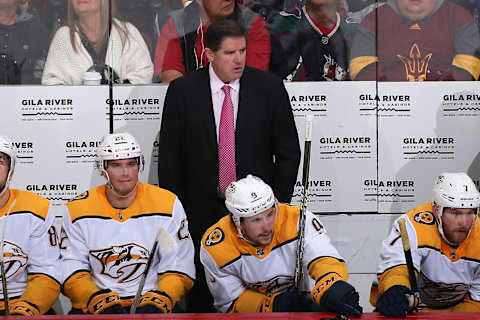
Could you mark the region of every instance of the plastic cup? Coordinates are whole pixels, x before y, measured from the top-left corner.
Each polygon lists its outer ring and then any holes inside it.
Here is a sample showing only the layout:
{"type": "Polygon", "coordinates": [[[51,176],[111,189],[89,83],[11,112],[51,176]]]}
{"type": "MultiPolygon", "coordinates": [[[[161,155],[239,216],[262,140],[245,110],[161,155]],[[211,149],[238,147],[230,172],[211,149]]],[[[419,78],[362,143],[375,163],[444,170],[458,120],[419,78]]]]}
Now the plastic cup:
{"type": "Polygon", "coordinates": [[[83,84],[86,85],[100,85],[101,81],[101,77],[100,73],[93,71],[89,72],[85,72],[83,75],[83,84]]]}

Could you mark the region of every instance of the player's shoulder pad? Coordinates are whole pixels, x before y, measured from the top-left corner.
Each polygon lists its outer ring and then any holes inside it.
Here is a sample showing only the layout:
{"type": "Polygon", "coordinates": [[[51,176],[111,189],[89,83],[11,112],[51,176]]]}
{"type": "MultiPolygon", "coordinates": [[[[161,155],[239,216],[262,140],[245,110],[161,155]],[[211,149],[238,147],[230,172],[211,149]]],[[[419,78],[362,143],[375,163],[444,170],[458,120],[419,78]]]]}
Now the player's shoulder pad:
{"type": "Polygon", "coordinates": [[[467,242],[467,246],[464,246],[467,248],[465,256],[468,258],[471,258],[480,261],[480,222],[478,218],[468,237],[465,241],[467,242]]]}
{"type": "Polygon", "coordinates": [[[66,203],[66,206],[70,215],[71,221],[73,221],[80,217],[87,215],[98,215],[98,212],[102,212],[103,205],[100,194],[104,191],[105,185],[101,185],[99,186],[79,194],[75,197],[66,203]]]}
{"type": "MultiPolygon", "coordinates": [[[[300,207],[279,203],[278,208],[277,216],[278,222],[277,220],[275,231],[277,234],[276,238],[279,243],[283,243],[292,240],[298,236],[298,223],[300,215],[300,207]]],[[[308,219],[304,223],[311,223],[308,219]]]]}
{"type": "Polygon", "coordinates": [[[426,203],[421,205],[406,213],[407,218],[408,218],[416,233],[417,241],[418,246],[425,246],[434,247],[440,250],[440,245],[441,239],[436,226],[435,222],[435,218],[433,212],[432,203],[426,203]]]}
{"type": "Polygon", "coordinates": [[[235,260],[240,256],[240,252],[237,246],[237,231],[229,215],[226,215],[206,231],[202,239],[201,245],[205,249],[220,268],[235,260]]]}
{"type": "Polygon", "coordinates": [[[167,214],[172,214],[173,210],[177,196],[172,192],[166,189],[161,188],[150,184],[139,183],[138,188],[137,197],[141,197],[142,202],[145,209],[149,209],[153,212],[161,212],[167,214]]]}
{"type": "Polygon", "coordinates": [[[45,220],[48,214],[50,206],[49,200],[44,197],[29,191],[17,190],[15,189],[13,190],[16,201],[11,213],[12,215],[16,212],[29,212],[45,220]]]}

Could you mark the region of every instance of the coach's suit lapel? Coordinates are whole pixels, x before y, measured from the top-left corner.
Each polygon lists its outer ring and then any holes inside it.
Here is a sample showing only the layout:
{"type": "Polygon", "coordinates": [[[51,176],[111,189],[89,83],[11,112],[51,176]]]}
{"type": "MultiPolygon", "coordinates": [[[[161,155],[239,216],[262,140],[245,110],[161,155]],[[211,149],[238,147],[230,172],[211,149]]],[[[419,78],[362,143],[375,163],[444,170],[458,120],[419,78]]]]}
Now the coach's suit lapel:
{"type": "Polygon", "coordinates": [[[199,109],[198,116],[198,121],[201,121],[205,123],[209,152],[214,152],[218,155],[218,147],[217,142],[215,121],[213,109],[212,96],[211,91],[209,74],[208,67],[204,67],[201,71],[201,78],[198,84],[199,91],[198,100],[198,105],[199,109]]]}
{"type": "Polygon", "coordinates": [[[235,144],[236,172],[238,178],[241,171],[240,170],[245,161],[243,161],[244,157],[248,156],[249,153],[248,148],[249,143],[248,140],[252,120],[255,115],[254,111],[257,106],[255,99],[254,89],[255,87],[255,79],[249,78],[249,68],[247,65],[240,80],[239,104],[236,123],[235,138],[235,144]]]}

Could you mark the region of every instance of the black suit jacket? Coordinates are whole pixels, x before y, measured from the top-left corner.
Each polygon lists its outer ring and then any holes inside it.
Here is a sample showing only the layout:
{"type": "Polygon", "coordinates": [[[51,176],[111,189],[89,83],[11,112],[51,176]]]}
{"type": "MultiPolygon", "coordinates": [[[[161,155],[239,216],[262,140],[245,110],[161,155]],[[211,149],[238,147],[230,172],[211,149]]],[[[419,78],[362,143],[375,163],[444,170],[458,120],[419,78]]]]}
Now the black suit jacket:
{"type": "MultiPolygon", "coordinates": [[[[159,185],[176,193],[184,205],[189,221],[190,229],[196,243],[205,230],[226,213],[217,196],[219,173],[218,149],[208,67],[190,73],[170,83],[165,99],[159,141],[159,185]]],[[[273,75],[247,66],[240,80],[239,103],[236,124],[236,172],[238,180],[249,174],[257,175],[272,187],[277,198],[282,202],[290,202],[300,161],[300,150],[298,136],[288,95],[281,79],[273,75]]]]}

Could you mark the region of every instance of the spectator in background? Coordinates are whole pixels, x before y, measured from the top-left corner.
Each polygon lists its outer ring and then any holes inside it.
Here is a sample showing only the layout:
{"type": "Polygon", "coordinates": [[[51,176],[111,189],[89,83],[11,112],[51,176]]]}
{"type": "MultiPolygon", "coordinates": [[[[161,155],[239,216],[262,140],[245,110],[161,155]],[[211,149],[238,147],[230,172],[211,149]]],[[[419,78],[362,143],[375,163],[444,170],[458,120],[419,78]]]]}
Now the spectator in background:
{"type": "MultiPolygon", "coordinates": [[[[56,33],[50,46],[42,79],[42,84],[54,85],[63,84],[78,85],[82,84],[82,76],[88,70],[103,71],[111,67],[116,77],[116,82],[123,83],[143,84],[151,83],[153,72],[153,66],[146,44],[138,30],[131,24],[114,18],[110,38],[109,34],[109,0],[69,0],[68,7],[67,26],[61,27],[56,33]]],[[[115,7],[113,1],[111,11],[115,18],[115,7]]]]}
{"type": "Polygon", "coordinates": [[[36,10],[40,15],[42,21],[48,30],[50,35],[54,34],[57,29],[66,24],[68,1],[62,0],[27,0],[28,7],[36,10]]]}
{"type": "Polygon", "coordinates": [[[133,24],[141,33],[148,47],[152,59],[153,59],[157,40],[161,29],[168,18],[168,14],[172,11],[178,9],[183,8],[183,4],[182,0],[138,0],[134,1],[130,0],[116,0],[116,4],[118,8],[119,16],[123,19],[133,24]]]}
{"type": "Polygon", "coordinates": [[[379,7],[365,18],[358,30],[352,44],[350,67],[350,74],[353,80],[408,81],[463,80],[478,79],[480,72],[480,61],[478,51],[480,44],[479,31],[475,25],[471,14],[463,8],[449,1],[439,0],[388,0],[386,5],[379,7]]]}
{"type": "Polygon", "coordinates": [[[191,4],[182,9],[172,12],[171,16],[162,29],[157,45],[155,56],[155,76],[163,82],[169,82],[189,72],[199,69],[208,65],[208,60],[205,51],[205,34],[208,26],[216,20],[226,18],[235,20],[248,30],[247,51],[246,62],[249,66],[268,71],[270,52],[270,39],[265,21],[251,10],[241,5],[237,4],[235,0],[194,0],[191,4]]]}
{"type": "Polygon", "coordinates": [[[39,84],[40,82],[48,47],[48,33],[38,16],[33,11],[26,8],[22,5],[20,0],[2,0],[0,3],[0,84],[39,84]]]}
{"type": "Polygon", "coordinates": [[[275,15],[281,11],[287,8],[292,8],[300,4],[301,0],[245,0],[243,1],[237,0],[237,2],[249,8],[255,12],[268,22],[270,22],[275,15]]]}
{"type": "Polygon", "coordinates": [[[364,9],[369,6],[373,5],[376,3],[384,1],[382,0],[347,0],[348,5],[350,10],[354,12],[356,11],[360,11],[364,9]]]}
{"type": "Polygon", "coordinates": [[[320,81],[349,80],[348,73],[348,52],[351,38],[358,24],[349,22],[344,14],[339,13],[339,5],[344,2],[337,0],[307,0],[305,5],[285,11],[279,13],[268,26],[272,37],[272,52],[270,70],[284,79],[291,81],[320,81]]]}
{"type": "Polygon", "coordinates": [[[480,32],[480,1],[476,0],[451,0],[454,2],[466,8],[472,14],[474,21],[475,24],[479,30],[480,32]]]}

